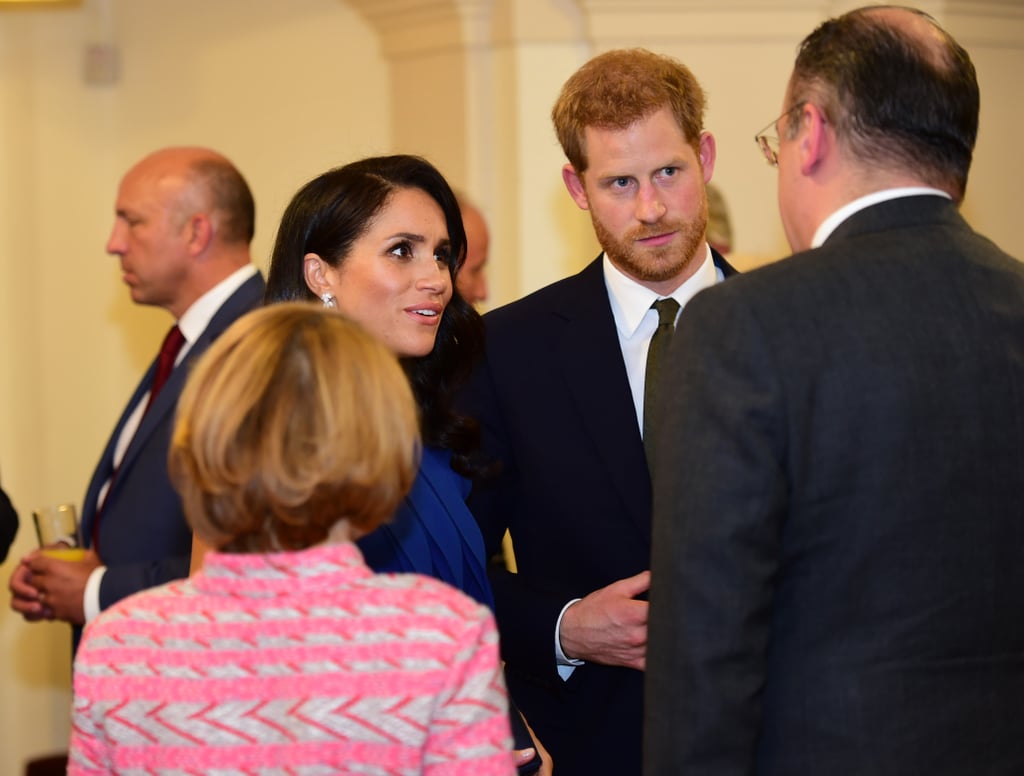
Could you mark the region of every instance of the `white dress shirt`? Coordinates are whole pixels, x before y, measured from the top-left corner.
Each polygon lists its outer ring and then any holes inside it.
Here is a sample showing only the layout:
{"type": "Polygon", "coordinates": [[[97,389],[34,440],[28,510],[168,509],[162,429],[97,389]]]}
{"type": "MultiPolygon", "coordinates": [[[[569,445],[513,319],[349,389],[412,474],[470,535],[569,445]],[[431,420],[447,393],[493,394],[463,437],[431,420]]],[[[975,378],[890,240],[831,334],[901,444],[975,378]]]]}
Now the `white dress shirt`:
{"type": "MultiPolygon", "coordinates": [[[[638,426],[642,435],[647,354],[651,339],[659,323],[658,313],[650,307],[657,300],[664,297],[647,288],[615,267],[605,254],[602,258],[604,277],[633,400],[638,426]]],[[[697,271],[668,296],[679,302],[680,310],[699,292],[724,279],[724,273],[714,263],[710,248],[705,245],[705,257],[697,271]]],[[[555,653],[558,673],[566,681],[576,666],[582,665],[584,661],[569,658],[562,650],[560,640],[560,626],[566,610],[579,599],[573,599],[564,606],[556,622],[555,637],[555,653]]]]}
{"type": "MultiPolygon", "coordinates": [[[[175,367],[180,364],[221,306],[248,280],[258,272],[253,264],[247,264],[234,272],[204,294],[189,307],[177,322],[185,341],[176,358],[175,367]]],[[[128,447],[140,424],[150,396],[147,391],[139,400],[123,427],[116,444],[113,457],[114,472],[120,464],[128,447]]],[[[99,590],[106,566],[99,566],[92,571],[87,581],[83,595],[83,608],[86,623],[100,613],[99,590]]],[[[111,482],[109,478],[97,495],[97,506],[102,505],[111,482]]]]}

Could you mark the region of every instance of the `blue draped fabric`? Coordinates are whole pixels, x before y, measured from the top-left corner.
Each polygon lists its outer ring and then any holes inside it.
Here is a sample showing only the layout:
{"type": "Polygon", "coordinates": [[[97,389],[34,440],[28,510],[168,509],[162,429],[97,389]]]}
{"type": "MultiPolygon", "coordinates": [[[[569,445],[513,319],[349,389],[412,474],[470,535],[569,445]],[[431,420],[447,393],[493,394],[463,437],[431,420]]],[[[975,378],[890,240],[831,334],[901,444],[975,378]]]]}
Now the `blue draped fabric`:
{"type": "Polygon", "coordinates": [[[459,589],[493,610],[494,602],[487,576],[484,543],[476,522],[465,503],[471,486],[470,482],[450,468],[450,451],[427,447],[423,451],[420,469],[411,490],[391,522],[381,526],[357,541],[367,563],[375,572],[416,572],[439,579],[459,589]]]}

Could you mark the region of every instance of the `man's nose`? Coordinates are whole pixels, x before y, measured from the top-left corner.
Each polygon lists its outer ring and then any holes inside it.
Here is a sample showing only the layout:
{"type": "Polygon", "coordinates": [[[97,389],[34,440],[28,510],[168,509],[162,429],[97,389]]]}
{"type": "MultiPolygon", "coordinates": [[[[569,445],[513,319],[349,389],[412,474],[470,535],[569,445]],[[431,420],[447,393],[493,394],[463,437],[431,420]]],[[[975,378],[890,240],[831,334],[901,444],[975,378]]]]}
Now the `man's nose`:
{"type": "Polygon", "coordinates": [[[656,222],[662,218],[666,212],[666,208],[659,193],[654,186],[651,185],[641,186],[637,199],[636,216],[639,221],[646,223],[652,223],[656,222]]]}

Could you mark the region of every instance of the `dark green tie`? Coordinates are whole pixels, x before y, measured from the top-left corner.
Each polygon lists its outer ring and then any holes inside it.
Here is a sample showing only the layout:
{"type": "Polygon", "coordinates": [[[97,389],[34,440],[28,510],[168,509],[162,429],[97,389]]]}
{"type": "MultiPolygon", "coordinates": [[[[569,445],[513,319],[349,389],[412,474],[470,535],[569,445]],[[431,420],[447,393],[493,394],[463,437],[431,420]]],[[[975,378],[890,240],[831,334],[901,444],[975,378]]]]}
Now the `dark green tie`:
{"type": "Polygon", "coordinates": [[[654,442],[654,430],[657,424],[652,416],[657,405],[657,390],[659,382],[658,373],[665,360],[674,329],[675,320],[680,307],[679,303],[671,298],[657,299],[652,305],[659,315],[658,326],[651,339],[647,355],[644,400],[643,438],[649,469],[652,469],[654,442]]]}

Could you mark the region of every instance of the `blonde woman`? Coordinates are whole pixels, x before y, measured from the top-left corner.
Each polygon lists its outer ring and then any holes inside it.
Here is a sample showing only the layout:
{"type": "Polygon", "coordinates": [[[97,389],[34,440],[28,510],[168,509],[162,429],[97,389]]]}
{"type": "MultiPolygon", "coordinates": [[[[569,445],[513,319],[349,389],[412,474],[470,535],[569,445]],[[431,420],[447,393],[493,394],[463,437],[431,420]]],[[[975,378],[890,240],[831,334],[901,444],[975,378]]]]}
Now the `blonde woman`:
{"type": "Polygon", "coordinates": [[[417,476],[417,408],[396,357],[351,322],[306,304],[288,303],[259,310],[234,324],[203,357],[182,396],[170,454],[171,473],[196,536],[210,547],[201,570],[189,578],[130,597],[103,613],[87,630],[76,659],[74,714],[69,773],[174,772],[422,774],[510,774],[514,772],[505,695],[493,619],[487,608],[443,583],[415,574],[376,576],[352,542],[391,515],[417,476]]]}

